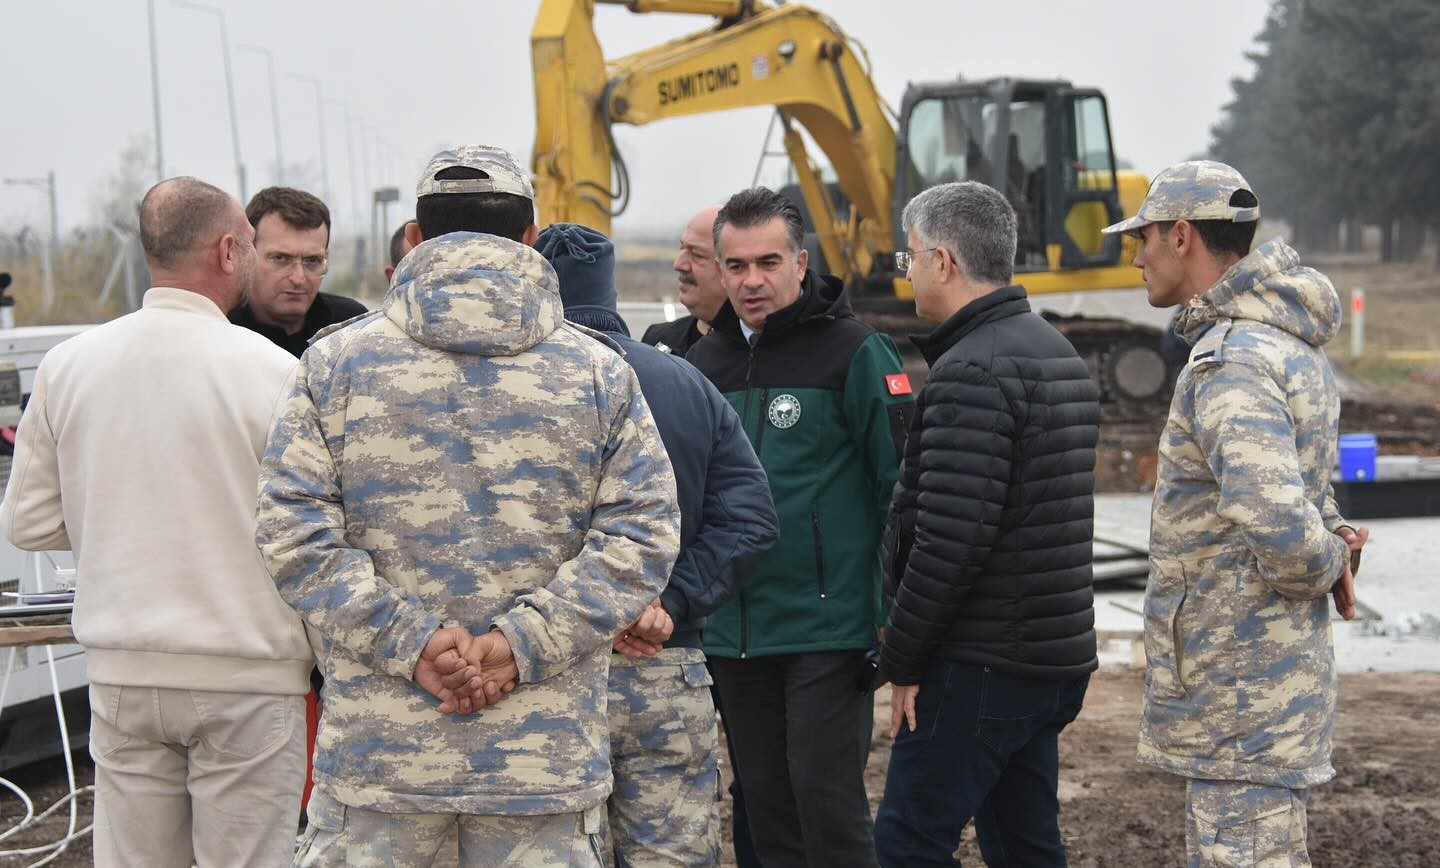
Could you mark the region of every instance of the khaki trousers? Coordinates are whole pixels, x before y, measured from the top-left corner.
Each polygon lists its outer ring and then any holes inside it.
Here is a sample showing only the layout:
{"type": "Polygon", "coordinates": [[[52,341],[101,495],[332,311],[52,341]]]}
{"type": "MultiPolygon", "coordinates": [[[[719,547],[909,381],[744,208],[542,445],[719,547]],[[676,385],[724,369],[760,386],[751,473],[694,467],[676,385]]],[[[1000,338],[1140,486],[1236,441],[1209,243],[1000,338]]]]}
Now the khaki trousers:
{"type": "Polygon", "coordinates": [[[93,862],[100,868],[116,866],[224,868],[291,864],[305,772],[305,696],[265,695],[93,684],[89,692],[92,711],[90,751],[97,767],[93,862]]]}

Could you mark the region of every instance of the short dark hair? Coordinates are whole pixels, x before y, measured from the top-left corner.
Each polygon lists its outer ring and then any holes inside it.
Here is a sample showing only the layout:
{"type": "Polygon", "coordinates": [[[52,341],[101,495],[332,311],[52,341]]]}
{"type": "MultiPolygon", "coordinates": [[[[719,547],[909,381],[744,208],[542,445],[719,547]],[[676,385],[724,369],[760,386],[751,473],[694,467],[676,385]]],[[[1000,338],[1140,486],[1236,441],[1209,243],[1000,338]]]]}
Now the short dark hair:
{"type": "Polygon", "coordinates": [[[175,264],[183,254],[211,241],[213,233],[224,235],[222,222],[232,200],[223,190],[193,177],[181,176],[157,183],[144,196],[139,207],[139,224],[142,247],[148,260],[157,265],[168,266],[175,264]]]}
{"type": "Polygon", "coordinates": [[[308,230],[323,226],[326,230],[327,248],[331,232],[331,222],[330,211],[322,200],[310,193],[294,188],[273,186],[262,189],[253,196],[246,207],[246,217],[256,230],[264,216],[275,213],[287,224],[297,229],[308,230]]]}
{"type": "MultiPolygon", "coordinates": [[[[1239,222],[1224,220],[1196,220],[1187,222],[1195,228],[1206,248],[1213,255],[1231,254],[1242,258],[1249,254],[1258,226],[1258,220],[1239,222]]],[[[1258,207],[1258,199],[1251,191],[1242,189],[1233,193],[1228,203],[1233,207],[1244,208],[1258,207]]],[[[1161,224],[1160,229],[1163,234],[1168,233],[1174,221],[1161,224]]]]}
{"type": "Polygon", "coordinates": [[[751,228],[762,225],[776,218],[781,218],[785,222],[792,253],[798,254],[804,243],[804,220],[798,207],[786,197],[765,187],[755,187],[734,194],[719,211],[713,224],[713,239],[718,255],[722,226],[730,225],[738,229],[751,228]]]}
{"type": "MultiPolygon", "coordinates": [[[[535,224],[534,205],[531,199],[508,193],[489,192],[435,194],[419,197],[416,206],[416,219],[422,238],[431,239],[453,232],[473,232],[489,234],[519,242],[523,240],[524,232],[535,224]]],[[[490,177],[482,170],[456,165],[437,172],[435,178],[442,180],[483,179],[490,177]]]]}
{"type": "Polygon", "coordinates": [[[392,235],[389,244],[389,249],[390,265],[395,268],[403,258],[404,254],[402,250],[405,240],[405,231],[409,224],[415,222],[414,220],[408,220],[400,225],[392,235]]]}

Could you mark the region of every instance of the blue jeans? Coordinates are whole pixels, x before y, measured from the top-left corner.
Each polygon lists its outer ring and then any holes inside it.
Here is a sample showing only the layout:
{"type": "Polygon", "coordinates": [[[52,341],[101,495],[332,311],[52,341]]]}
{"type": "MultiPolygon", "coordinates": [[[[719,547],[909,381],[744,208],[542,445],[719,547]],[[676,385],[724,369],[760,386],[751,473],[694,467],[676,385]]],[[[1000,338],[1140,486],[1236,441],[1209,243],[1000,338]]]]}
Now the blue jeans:
{"type": "Polygon", "coordinates": [[[988,866],[1065,866],[1066,856],[1058,825],[1058,734],[1079,714],[1090,676],[1054,681],[1020,678],[974,664],[934,661],[927,665],[916,701],[916,730],[912,733],[904,722],[892,750],[884,795],[877,813],[874,833],[879,864],[885,868],[960,865],[955,856],[965,824],[974,816],[981,854],[988,866]]]}

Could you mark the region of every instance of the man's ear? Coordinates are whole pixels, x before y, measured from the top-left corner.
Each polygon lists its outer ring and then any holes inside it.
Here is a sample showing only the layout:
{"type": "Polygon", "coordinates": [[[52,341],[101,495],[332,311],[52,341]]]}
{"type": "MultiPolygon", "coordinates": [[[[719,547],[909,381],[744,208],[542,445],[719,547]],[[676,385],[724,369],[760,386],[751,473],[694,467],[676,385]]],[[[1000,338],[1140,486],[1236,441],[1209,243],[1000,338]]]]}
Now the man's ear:
{"type": "Polygon", "coordinates": [[[237,272],[239,257],[238,252],[239,242],[235,236],[227,233],[221,236],[217,243],[216,255],[218,259],[218,265],[221,271],[228,275],[237,272]]]}
{"type": "Polygon", "coordinates": [[[799,272],[802,280],[808,268],[808,250],[802,247],[797,257],[797,263],[799,272]]]}
{"type": "Polygon", "coordinates": [[[942,245],[937,245],[934,254],[938,265],[939,279],[942,283],[959,274],[958,264],[950,250],[942,245]]]}
{"type": "Polygon", "coordinates": [[[1172,250],[1176,256],[1184,256],[1191,252],[1197,244],[1203,245],[1195,228],[1189,221],[1182,219],[1173,224],[1166,239],[1172,250]]]}
{"type": "Polygon", "coordinates": [[[534,247],[537,241],[540,231],[537,225],[531,224],[522,232],[521,242],[528,246],[534,247]]]}
{"type": "Polygon", "coordinates": [[[404,233],[406,240],[412,247],[419,246],[424,240],[421,235],[420,228],[417,221],[412,221],[405,224],[404,233]]]}

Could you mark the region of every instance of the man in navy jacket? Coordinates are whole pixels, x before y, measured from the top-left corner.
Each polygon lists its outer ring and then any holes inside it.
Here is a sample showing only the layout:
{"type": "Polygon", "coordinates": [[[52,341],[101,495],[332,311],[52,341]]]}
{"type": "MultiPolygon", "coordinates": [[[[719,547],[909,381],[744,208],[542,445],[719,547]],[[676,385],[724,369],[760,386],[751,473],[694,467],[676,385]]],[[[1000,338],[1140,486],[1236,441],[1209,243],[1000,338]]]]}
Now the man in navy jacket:
{"type": "Polygon", "coordinates": [[[719,860],[718,737],[700,633],[706,616],[731,598],[776,540],[778,523],[766,476],[732,407],[691,364],[633,339],[616,311],[612,243],[602,234],[580,225],[553,224],[541,233],[536,246],[557,271],[566,320],[603,333],[635,371],[674,468],[682,515],[681,550],[668,584],[655,604],[615,641],[610,674],[609,711],[614,789],[609,802],[610,829],[619,865],[671,860],[679,864],[716,864],[719,860]],[[673,619],[673,631],[665,638],[665,628],[673,619]]]}

